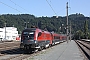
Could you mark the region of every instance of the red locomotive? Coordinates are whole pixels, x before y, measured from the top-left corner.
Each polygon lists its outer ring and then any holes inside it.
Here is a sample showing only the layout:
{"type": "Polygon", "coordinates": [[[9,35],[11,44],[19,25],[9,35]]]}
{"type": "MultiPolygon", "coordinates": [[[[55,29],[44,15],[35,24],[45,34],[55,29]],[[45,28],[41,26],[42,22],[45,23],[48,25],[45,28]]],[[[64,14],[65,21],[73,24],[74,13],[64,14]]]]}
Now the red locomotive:
{"type": "Polygon", "coordinates": [[[64,37],[59,34],[52,33],[47,31],[42,30],[38,28],[28,28],[24,30],[23,31],[21,35],[21,41],[20,48],[24,48],[24,50],[27,50],[32,51],[36,49],[42,50],[40,49],[46,48],[52,45],[54,45],[60,42],[61,40],[62,42],[62,37],[64,37]]]}

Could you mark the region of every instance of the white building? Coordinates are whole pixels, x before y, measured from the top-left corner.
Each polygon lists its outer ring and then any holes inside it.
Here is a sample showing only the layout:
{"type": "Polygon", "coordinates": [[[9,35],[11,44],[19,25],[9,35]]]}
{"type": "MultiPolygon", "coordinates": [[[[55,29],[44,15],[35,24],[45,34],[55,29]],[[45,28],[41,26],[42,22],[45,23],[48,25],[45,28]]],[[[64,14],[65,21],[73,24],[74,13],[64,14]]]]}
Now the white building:
{"type": "Polygon", "coordinates": [[[0,28],[0,39],[1,41],[4,37],[4,33],[2,28],[0,28]]]}
{"type": "Polygon", "coordinates": [[[3,40],[16,40],[16,37],[18,37],[18,33],[17,28],[13,27],[5,27],[7,28],[3,27],[5,28],[0,28],[0,39],[3,40]]]}

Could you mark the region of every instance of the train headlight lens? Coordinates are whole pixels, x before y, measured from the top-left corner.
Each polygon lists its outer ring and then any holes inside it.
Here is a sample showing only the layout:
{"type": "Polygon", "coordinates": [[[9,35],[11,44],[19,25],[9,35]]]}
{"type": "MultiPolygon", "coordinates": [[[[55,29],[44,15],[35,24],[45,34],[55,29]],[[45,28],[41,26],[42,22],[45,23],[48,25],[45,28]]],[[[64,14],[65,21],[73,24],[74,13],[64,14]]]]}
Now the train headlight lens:
{"type": "Polygon", "coordinates": [[[37,43],[36,39],[34,42],[37,43]]]}

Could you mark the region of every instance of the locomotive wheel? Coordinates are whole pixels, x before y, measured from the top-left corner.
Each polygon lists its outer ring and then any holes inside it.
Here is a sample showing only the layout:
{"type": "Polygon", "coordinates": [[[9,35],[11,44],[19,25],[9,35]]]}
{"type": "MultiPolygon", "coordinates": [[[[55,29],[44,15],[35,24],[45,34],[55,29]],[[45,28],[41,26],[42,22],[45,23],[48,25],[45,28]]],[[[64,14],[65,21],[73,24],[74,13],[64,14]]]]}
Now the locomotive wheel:
{"type": "Polygon", "coordinates": [[[54,43],[52,43],[52,46],[54,46],[54,43]]]}
{"type": "Polygon", "coordinates": [[[34,53],[35,51],[35,53],[38,52],[38,49],[35,49],[34,53]]]}
{"type": "Polygon", "coordinates": [[[28,50],[26,49],[24,49],[24,54],[28,54],[28,50]]]}
{"type": "Polygon", "coordinates": [[[32,53],[32,49],[28,46],[24,46],[24,52],[25,54],[32,53]]]}
{"type": "Polygon", "coordinates": [[[50,44],[46,44],[48,45],[45,45],[44,49],[45,47],[45,49],[50,47],[50,44]]]}
{"type": "Polygon", "coordinates": [[[39,51],[43,50],[43,47],[41,45],[39,49],[38,48],[39,51]]]}

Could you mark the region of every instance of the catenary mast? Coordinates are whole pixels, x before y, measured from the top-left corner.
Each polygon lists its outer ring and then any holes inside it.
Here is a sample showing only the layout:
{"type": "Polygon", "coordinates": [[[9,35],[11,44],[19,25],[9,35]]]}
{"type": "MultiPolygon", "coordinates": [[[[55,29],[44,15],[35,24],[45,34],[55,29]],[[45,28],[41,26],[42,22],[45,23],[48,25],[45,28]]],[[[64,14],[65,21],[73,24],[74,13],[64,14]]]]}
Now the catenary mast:
{"type": "Polygon", "coordinates": [[[67,26],[65,27],[67,27],[66,31],[67,35],[67,43],[69,38],[68,32],[69,34],[68,29],[68,1],[66,4],[66,8],[67,20],[67,26]]]}

